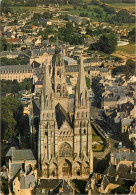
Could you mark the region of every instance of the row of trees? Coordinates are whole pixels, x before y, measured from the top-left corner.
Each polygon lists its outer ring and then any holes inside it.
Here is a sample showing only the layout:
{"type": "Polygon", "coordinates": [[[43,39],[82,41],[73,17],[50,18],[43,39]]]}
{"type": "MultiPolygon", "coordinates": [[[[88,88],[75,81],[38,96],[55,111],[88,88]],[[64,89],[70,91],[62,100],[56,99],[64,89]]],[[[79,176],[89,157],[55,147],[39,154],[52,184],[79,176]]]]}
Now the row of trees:
{"type": "Polygon", "coordinates": [[[107,28],[103,29],[100,29],[100,28],[96,30],[93,31],[90,27],[87,27],[86,30],[86,34],[92,36],[97,36],[105,33],[109,33],[113,31],[110,29],[105,29],[107,28]]]}
{"type": "Polygon", "coordinates": [[[3,57],[0,59],[1,61],[1,66],[12,65],[20,65],[18,64],[22,65],[26,65],[28,61],[26,59],[19,57],[13,59],[5,58],[7,57],[3,57]]]}
{"type": "Polygon", "coordinates": [[[36,7],[36,6],[41,4],[42,5],[44,4],[48,6],[50,4],[54,4],[65,5],[69,3],[70,4],[79,4],[83,1],[81,0],[26,0],[28,1],[20,0],[12,0],[13,5],[16,6],[23,6],[36,7]]]}
{"type": "Polygon", "coordinates": [[[14,81],[8,80],[2,80],[1,83],[1,92],[9,93],[13,93],[13,94],[17,93],[22,90],[29,90],[33,89],[33,83],[32,79],[24,79],[24,81],[20,83],[17,82],[17,80],[12,80],[14,81]]]}
{"type": "Polygon", "coordinates": [[[131,16],[128,11],[124,9],[121,10],[117,13],[114,15],[109,15],[109,16],[105,18],[105,21],[113,24],[117,24],[128,23],[134,23],[135,22],[135,18],[132,14],[131,16]]]}
{"type": "Polygon", "coordinates": [[[52,19],[53,16],[52,13],[48,12],[44,12],[43,14],[38,13],[34,13],[33,19],[35,20],[36,19],[42,19],[40,18],[45,19],[52,19]]]}

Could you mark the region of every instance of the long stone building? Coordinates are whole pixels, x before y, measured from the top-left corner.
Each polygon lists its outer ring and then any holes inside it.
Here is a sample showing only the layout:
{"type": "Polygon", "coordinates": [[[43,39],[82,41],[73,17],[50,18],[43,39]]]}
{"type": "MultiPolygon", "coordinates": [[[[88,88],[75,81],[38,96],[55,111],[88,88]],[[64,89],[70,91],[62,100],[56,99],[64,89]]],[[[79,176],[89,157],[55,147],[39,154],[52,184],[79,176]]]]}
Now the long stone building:
{"type": "Polygon", "coordinates": [[[26,78],[33,78],[33,72],[34,72],[31,66],[27,65],[11,65],[7,66],[0,66],[0,80],[18,80],[16,81],[21,82],[26,78]]]}
{"type": "Polygon", "coordinates": [[[44,78],[43,87],[41,98],[40,123],[39,127],[38,144],[38,164],[39,168],[42,172],[42,177],[57,178],[82,178],[88,177],[93,171],[93,164],[92,141],[92,134],[90,122],[90,117],[89,100],[87,97],[87,89],[86,84],[82,57],[80,57],[79,64],[79,74],[76,88],[75,92],[75,96],[73,106],[74,113],[69,108],[69,95],[67,90],[66,77],[64,63],[60,51],[58,47],[56,47],[55,53],[52,58],[52,63],[49,65],[45,64],[44,78]]]}

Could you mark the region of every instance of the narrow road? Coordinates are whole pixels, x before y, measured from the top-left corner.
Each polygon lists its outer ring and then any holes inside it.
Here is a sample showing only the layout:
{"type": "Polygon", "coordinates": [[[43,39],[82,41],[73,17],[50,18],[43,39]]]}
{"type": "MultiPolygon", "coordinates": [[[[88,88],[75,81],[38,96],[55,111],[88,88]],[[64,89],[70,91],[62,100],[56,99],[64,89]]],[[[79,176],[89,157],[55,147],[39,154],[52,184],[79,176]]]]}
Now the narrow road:
{"type": "Polygon", "coordinates": [[[94,124],[96,128],[97,126],[98,132],[101,132],[99,133],[105,136],[101,136],[105,138],[108,144],[107,145],[107,146],[103,152],[93,152],[94,157],[98,159],[103,159],[112,151],[113,151],[117,150],[116,145],[117,147],[117,143],[120,143],[118,142],[122,140],[119,140],[119,139],[118,135],[113,135],[112,131],[111,133],[109,133],[109,129],[111,132],[111,128],[107,124],[105,120],[106,119],[102,119],[101,114],[103,110],[99,108],[97,108],[93,106],[91,106],[90,111],[91,119],[93,126],[94,124]]]}

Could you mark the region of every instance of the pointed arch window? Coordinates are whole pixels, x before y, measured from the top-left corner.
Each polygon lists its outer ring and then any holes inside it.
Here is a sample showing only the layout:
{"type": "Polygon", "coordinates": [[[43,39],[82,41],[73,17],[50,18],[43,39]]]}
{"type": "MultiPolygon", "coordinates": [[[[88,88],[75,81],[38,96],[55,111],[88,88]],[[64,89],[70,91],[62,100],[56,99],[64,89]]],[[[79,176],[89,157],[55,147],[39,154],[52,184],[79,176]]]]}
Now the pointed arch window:
{"type": "Polygon", "coordinates": [[[82,100],[82,107],[83,105],[83,98],[82,100]]]}
{"type": "Polygon", "coordinates": [[[46,94],[46,107],[48,107],[48,98],[46,94]]]}
{"type": "Polygon", "coordinates": [[[47,118],[49,118],[49,113],[47,113],[47,118]]]}
{"type": "Polygon", "coordinates": [[[57,73],[57,75],[60,75],[60,70],[58,68],[57,73]]]}
{"type": "Polygon", "coordinates": [[[60,84],[58,84],[57,89],[57,93],[61,92],[60,91],[60,84]]]}
{"type": "Polygon", "coordinates": [[[64,85],[62,91],[64,94],[65,90],[64,85]]]}

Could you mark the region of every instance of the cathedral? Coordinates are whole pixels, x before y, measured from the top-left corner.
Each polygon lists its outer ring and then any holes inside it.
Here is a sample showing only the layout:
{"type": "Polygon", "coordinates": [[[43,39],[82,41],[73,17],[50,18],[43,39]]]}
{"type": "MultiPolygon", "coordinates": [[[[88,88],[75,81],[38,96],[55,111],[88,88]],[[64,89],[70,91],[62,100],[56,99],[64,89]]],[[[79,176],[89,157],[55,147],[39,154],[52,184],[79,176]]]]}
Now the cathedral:
{"type": "Polygon", "coordinates": [[[79,74],[76,87],[75,88],[74,102],[73,107],[73,112],[70,108],[70,103],[66,80],[65,67],[60,50],[57,46],[50,65],[45,64],[44,77],[43,88],[41,98],[40,122],[39,126],[38,141],[38,166],[41,171],[42,169],[42,177],[51,178],[80,178],[88,177],[93,171],[93,164],[92,141],[92,134],[91,130],[90,117],[89,100],[87,97],[87,91],[84,70],[82,55],[79,60],[79,74]]]}

